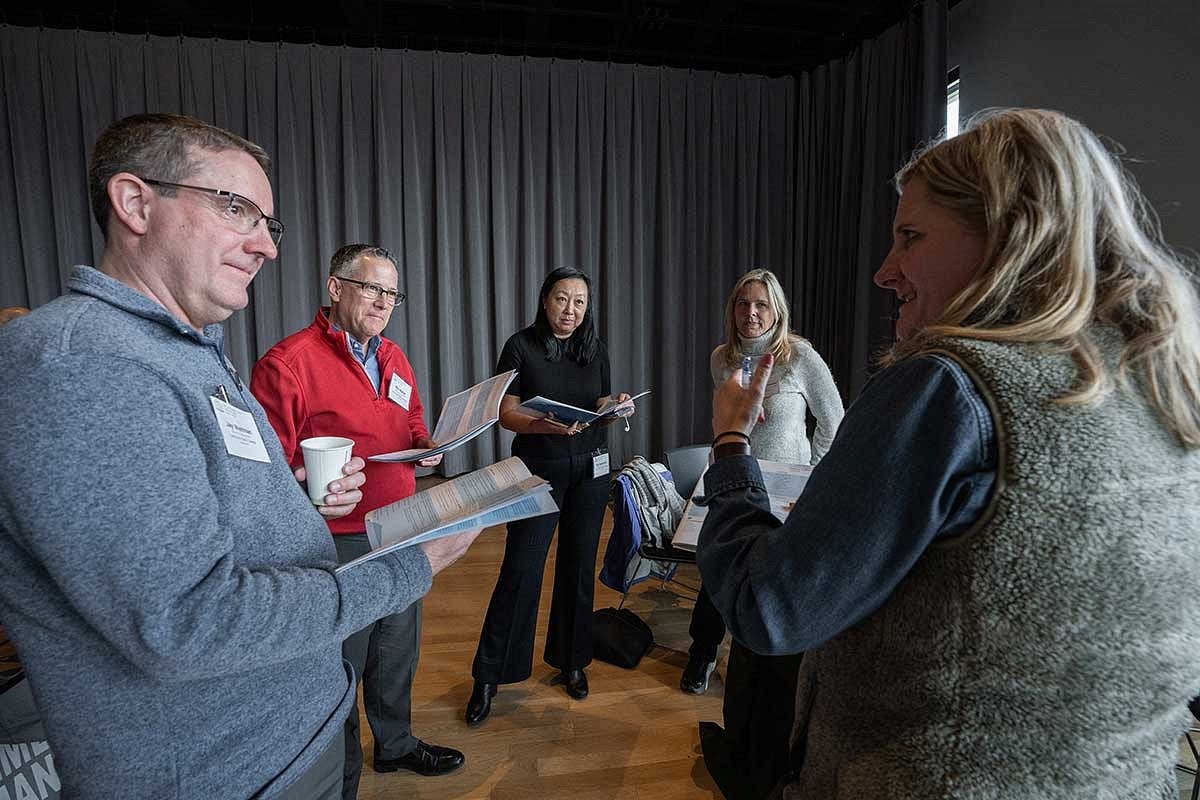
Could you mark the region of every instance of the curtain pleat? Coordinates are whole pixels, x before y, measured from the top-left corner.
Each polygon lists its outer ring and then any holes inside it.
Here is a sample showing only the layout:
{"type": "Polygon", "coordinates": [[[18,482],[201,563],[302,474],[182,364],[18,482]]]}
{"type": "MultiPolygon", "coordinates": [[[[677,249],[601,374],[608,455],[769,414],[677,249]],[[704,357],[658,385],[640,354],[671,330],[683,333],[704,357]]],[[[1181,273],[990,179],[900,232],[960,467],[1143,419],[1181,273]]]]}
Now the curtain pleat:
{"type": "MultiPolygon", "coordinates": [[[[271,154],[276,213],[288,226],[277,261],[266,265],[252,287],[250,305],[226,321],[229,356],[243,373],[278,340],[306,325],[323,302],[329,257],[345,242],[377,242],[396,254],[408,302],[396,309],[386,333],[404,348],[413,364],[432,427],[447,396],[490,375],[505,338],[533,320],[541,279],[556,266],[577,265],[593,277],[593,309],[611,356],[614,391],[652,390],[626,434],[620,424],[610,429],[614,464],[710,437],[711,398],[707,356],[722,338],[724,300],[731,284],[746,268],[775,268],[791,293],[798,331],[812,339],[851,390],[870,340],[871,314],[884,313],[862,284],[879,236],[887,234],[885,181],[856,177],[864,162],[889,175],[907,149],[908,58],[913,34],[906,28],[865,45],[842,61],[797,79],[564,60],[62,31],[1,25],[0,35],[0,305],[41,305],[61,293],[72,264],[97,264],[104,246],[90,213],[86,175],[89,148],[106,125],[127,114],[159,110],[192,114],[256,140],[271,154]]],[[[445,473],[454,474],[508,455],[508,436],[498,431],[446,456],[445,473]]]]}
{"type": "Polygon", "coordinates": [[[903,21],[873,40],[865,41],[846,56],[800,76],[796,93],[797,113],[796,174],[792,271],[784,282],[795,311],[794,329],[809,339],[828,364],[845,399],[855,398],[866,382],[877,355],[892,342],[894,305],[891,293],[874,286],[872,278],[890,249],[892,220],[898,200],[890,178],[922,140],[923,108],[921,57],[923,42],[919,8],[903,21]]]}

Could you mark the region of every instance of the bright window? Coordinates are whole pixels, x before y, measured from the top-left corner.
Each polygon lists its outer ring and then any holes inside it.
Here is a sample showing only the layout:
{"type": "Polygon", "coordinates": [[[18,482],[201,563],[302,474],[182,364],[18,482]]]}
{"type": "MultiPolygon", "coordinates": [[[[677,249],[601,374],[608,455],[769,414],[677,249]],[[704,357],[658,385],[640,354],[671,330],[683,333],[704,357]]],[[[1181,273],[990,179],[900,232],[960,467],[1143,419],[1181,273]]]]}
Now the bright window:
{"type": "Polygon", "coordinates": [[[959,93],[960,83],[958,66],[948,72],[947,101],[946,139],[956,136],[959,131],[959,93]]]}

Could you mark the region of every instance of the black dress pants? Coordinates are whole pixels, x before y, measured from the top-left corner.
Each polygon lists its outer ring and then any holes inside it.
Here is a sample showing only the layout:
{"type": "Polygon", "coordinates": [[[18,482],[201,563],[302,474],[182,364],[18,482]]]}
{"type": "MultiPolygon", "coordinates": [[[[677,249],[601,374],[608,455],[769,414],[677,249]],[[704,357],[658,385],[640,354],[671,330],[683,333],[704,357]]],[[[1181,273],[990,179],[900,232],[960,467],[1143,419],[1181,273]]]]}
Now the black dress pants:
{"type": "Polygon", "coordinates": [[[689,651],[689,655],[711,662],[716,660],[719,647],[726,633],[726,627],[720,614],[713,603],[707,591],[702,584],[690,619],[689,632],[692,642],[689,651]]]}
{"type": "Polygon", "coordinates": [[[592,455],[584,454],[554,459],[520,456],[532,473],[549,481],[560,513],[508,523],[504,558],[482,628],[471,672],[476,681],[499,684],[523,681],[531,675],[535,631],[546,559],[556,524],[559,532],[553,592],[544,661],[562,671],[585,668],[593,657],[592,620],[596,559],[600,530],[609,489],[609,473],[594,477],[592,455]]]}
{"type": "Polygon", "coordinates": [[[710,722],[700,722],[701,749],[709,772],[727,800],[758,800],[769,796],[780,783],[789,779],[794,769],[790,740],[795,719],[797,681],[802,655],[766,656],[754,653],[734,639],[731,645],[726,675],[723,708],[725,730],[710,722]]]}
{"type": "MultiPolygon", "coordinates": [[[[701,744],[707,768],[726,797],[732,800],[766,797],[779,782],[787,779],[791,772],[790,738],[795,717],[796,687],[802,654],[782,656],[763,656],[749,650],[734,639],[732,643],[725,675],[723,708],[724,730],[712,723],[701,723],[701,744]]],[[[692,640],[689,655],[714,662],[727,627],[702,584],[688,629],[692,640]]]]}

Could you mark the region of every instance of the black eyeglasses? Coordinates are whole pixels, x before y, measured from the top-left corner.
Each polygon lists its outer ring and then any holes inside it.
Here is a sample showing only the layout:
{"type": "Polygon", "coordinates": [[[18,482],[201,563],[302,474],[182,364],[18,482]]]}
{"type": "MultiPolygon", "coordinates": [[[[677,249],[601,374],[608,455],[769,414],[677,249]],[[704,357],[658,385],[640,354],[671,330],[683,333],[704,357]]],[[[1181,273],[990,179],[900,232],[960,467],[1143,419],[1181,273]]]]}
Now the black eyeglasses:
{"type": "Polygon", "coordinates": [[[395,305],[402,304],[406,298],[405,294],[396,290],[387,289],[377,284],[369,282],[364,282],[339,276],[333,276],[338,280],[358,285],[363,296],[366,300],[374,300],[383,295],[390,304],[395,305]]]}
{"type": "Polygon", "coordinates": [[[139,176],[142,181],[150,185],[190,190],[217,196],[227,201],[222,211],[223,217],[239,232],[248,236],[259,222],[263,222],[274,244],[278,247],[284,231],[284,224],[279,220],[265,214],[259,206],[251,200],[234,192],[223,190],[151,179],[139,176]]]}

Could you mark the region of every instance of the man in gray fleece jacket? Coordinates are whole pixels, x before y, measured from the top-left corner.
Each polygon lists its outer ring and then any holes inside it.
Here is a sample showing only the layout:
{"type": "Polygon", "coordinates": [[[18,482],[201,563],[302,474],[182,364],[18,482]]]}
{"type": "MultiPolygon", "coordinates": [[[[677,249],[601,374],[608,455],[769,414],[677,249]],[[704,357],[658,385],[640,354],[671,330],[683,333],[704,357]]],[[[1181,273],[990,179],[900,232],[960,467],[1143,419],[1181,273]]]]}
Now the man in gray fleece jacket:
{"type": "Polygon", "coordinates": [[[247,303],[247,286],[264,262],[275,257],[283,225],[266,214],[273,207],[266,154],[254,144],[197,120],[170,115],[142,115],[117,122],[97,142],[90,173],[93,208],[107,243],[100,269],[75,268],[67,294],[0,331],[0,359],[6,366],[6,389],[0,403],[0,596],[0,618],[19,648],[68,797],[91,798],[339,797],[341,732],[355,686],[340,660],[340,641],[376,618],[401,610],[429,590],[432,575],[461,555],[477,532],[389,555],[340,573],[323,517],[343,516],[361,499],[362,461],[355,458],[316,512],[296,480],[261,408],[223,354],[221,321],[247,303]]]}

